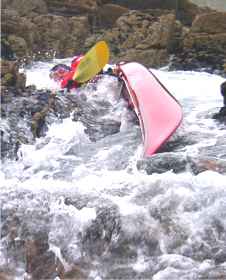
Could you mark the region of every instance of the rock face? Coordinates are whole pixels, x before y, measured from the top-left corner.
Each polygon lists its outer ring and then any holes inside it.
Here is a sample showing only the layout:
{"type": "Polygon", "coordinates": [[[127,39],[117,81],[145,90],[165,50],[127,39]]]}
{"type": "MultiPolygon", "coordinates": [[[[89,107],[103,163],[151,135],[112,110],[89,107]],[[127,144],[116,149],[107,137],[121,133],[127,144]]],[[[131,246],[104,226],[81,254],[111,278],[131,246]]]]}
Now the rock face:
{"type": "Polygon", "coordinates": [[[178,64],[181,64],[182,68],[192,69],[204,67],[207,68],[211,68],[213,64],[215,68],[224,71],[224,67],[226,59],[226,12],[210,12],[212,13],[202,14],[197,16],[193,22],[191,27],[188,31],[184,37],[183,42],[183,48],[182,52],[178,55],[179,59],[178,64]]]}
{"type": "Polygon", "coordinates": [[[225,14],[220,12],[214,12],[206,8],[200,8],[187,0],[179,1],[169,0],[161,2],[156,0],[142,1],[132,1],[120,0],[116,1],[106,0],[68,0],[63,2],[56,0],[44,0],[40,1],[28,0],[19,1],[15,0],[8,1],[4,0],[2,4],[2,32],[17,58],[29,60],[33,58],[41,59],[55,56],[60,57],[67,57],[87,50],[96,40],[103,38],[107,40],[112,50],[112,61],[127,60],[136,60],[148,66],[157,67],[168,64],[174,55],[172,66],[176,68],[197,68],[205,66],[214,68],[224,71],[225,67],[225,14]]]}

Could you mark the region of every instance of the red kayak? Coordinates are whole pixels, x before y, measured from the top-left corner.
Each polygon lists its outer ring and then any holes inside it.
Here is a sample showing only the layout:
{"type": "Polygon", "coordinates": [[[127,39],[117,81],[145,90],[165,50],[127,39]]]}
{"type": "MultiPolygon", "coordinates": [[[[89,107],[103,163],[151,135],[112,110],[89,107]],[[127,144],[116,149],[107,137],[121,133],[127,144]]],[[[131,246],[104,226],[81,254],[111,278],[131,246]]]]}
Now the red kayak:
{"type": "Polygon", "coordinates": [[[142,131],[144,146],[144,156],[149,156],[155,153],[168,139],[175,131],[182,121],[182,110],[180,105],[178,102],[159,81],[152,72],[139,63],[131,62],[132,63],[119,64],[117,67],[118,74],[124,82],[133,106],[139,120],[142,131]]]}

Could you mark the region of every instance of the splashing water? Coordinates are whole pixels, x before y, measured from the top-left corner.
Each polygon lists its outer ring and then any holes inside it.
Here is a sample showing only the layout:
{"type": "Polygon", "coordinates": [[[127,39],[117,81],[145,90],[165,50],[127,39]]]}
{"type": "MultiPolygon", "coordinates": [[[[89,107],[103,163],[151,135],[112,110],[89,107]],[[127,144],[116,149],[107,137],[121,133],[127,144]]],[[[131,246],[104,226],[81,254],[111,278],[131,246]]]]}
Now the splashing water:
{"type": "MultiPolygon", "coordinates": [[[[111,278],[152,279],[220,279],[226,275],[226,176],[214,171],[206,171],[194,176],[189,170],[180,174],[170,171],[160,174],[148,175],[136,167],[137,162],[142,156],[142,146],[140,129],[130,121],[130,113],[126,107],[125,101],[119,98],[118,86],[114,78],[109,77],[100,81],[95,92],[83,92],[93,104],[107,100],[111,105],[104,117],[110,116],[122,122],[120,132],[103,138],[96,142],[91,142],[85,132],[85,128],[81,122],[74,122],[71,117],[51,125],[45,137],[39,138],[34,145],[23,145],[19,152],[21,156],[17,162],[8,161],[4,165],[0,174],[1,184],[1,218],[0,271],[8,271],[20,279],[24,279],[25,273],[35,275],[26,252],[26,242],[40,238],[60,261],[66,271],[73,271],[76,264],[84,278],[97,279],[111,278]]],[[[184,113],[184,122],[176,133],[178,137],[197,133],[208,134],[208,138],[200,137],[198,143],[188,145],[178,150],[184,153],[196,153],[198,147],[204,147],[216,142],[218,137],[226,133],[213,119],[205,117],[202,113],[216,107],[220,107],[222,102],[219,90],[223,78],[205,73],[189,72],[167,72],[159,70],[153,70],[156,75],[182,105],[184,113]]],[[[48,72],[55,63],[37,63],[32,68],[27,70],[27,85],[35,84],[37,88],[55,89],[56,87],[48,78],[48,72]]],[[[42,266],[42,252],[36,262],[37,267],[42,266]]]]}

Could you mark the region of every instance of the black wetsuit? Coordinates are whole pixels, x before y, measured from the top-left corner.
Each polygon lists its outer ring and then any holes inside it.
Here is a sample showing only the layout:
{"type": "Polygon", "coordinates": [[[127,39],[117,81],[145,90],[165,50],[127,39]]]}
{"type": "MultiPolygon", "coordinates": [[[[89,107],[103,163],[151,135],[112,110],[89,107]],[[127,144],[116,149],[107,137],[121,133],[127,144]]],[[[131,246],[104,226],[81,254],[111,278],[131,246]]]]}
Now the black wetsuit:
{"type": "Polygon", "coordinates": [[[223,97],[223,107],[221,107],[218,113],[214,114],[213,118],[216,119],[220,120],[221,121],[225,121],[226,119],[226,81],[222,83],[220,88],[222,97],[223,97]]]}

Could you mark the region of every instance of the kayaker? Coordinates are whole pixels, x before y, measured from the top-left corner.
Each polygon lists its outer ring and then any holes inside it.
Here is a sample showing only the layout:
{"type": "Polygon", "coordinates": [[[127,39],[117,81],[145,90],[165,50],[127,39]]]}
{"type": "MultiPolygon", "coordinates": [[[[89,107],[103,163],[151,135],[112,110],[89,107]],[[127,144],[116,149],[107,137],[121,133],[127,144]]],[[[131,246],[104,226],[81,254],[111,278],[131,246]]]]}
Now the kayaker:
{"type": "MultiPolygon", "coordinates": [[[[83,55],[82,55],[75,57],[72,61],[70,67],[64,64],[58,64],[53,67],[50,71],[49,77],[61,85],[59,86],[63,89],[67,89],[67,91],[78,88],[81,84],[74,80],[73,81],[73,76],[80,62],[83,57],[83,55]]],[[[115,76],[114,69],[109,66],[107,70],[103,71],[102,69],[97,76],[92,79],[92,82],[95,83],[99,78],[99,74],[104,74],[111,75],[115,76]]]]}
{"type": "Polygon", "coordinates": [[[77,81],[73,80],[73,76],[80,62],[83,57],[83,55],[78,55],[80,56],[77,56],[72,60],[71,65],[70,67],[64,64],[58,64],[53,67],[50,71],[50,75],[49,73],[50,78],[54,80],[55,82],[59,83],[61,88],[64,89],[66,88],[68,92],[69,91],[74,88],[78,88],[80,85],[77,81]]]}
{"type": "Polygon", "coordinates": [[[226,81],[224,81],[221,85],[221,93],[223,97],[223,102],[225,108],[226,106],[226,81]]]}
{"type": "Polygon", "coordinates": [[[221,96],[222,94],[223,100],[223,105],[220,109],[219,112],[214,115],[213,118],[221,120],[225,120],[226,118],[226,81],[224,81],[220,86],[221,96]]]}

